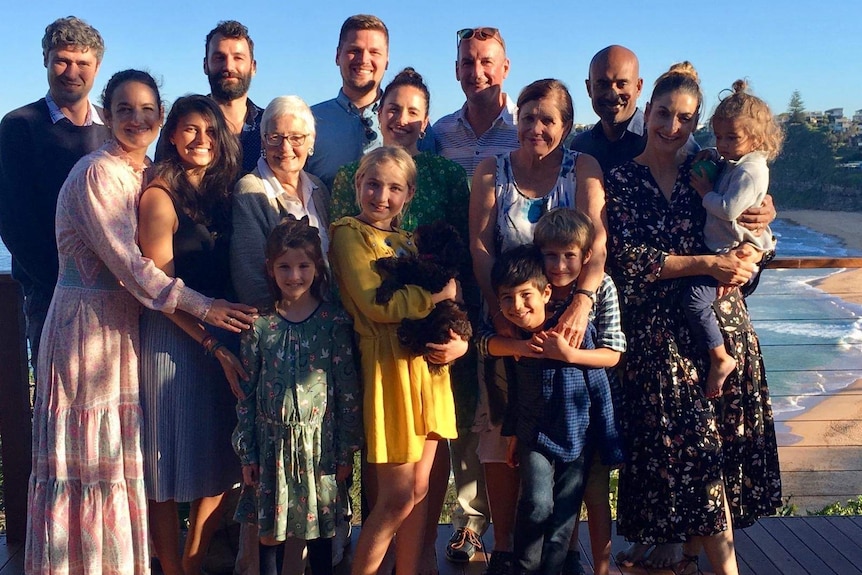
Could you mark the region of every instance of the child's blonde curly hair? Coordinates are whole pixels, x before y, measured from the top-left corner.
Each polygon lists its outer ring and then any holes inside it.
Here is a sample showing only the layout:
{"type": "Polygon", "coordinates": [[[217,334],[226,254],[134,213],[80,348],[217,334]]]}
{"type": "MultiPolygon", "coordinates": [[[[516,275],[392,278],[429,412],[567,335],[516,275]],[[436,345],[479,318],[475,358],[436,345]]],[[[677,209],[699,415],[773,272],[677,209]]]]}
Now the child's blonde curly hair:
{"type": "Polygon", "coordinates": [[[716,120],[735,120],[742,121],[747,134],[754,140],[753,150],[763,151],[770,162],[779,155],[784,139],[784,134],[782,129],[776,121],[768,105],[761,99],[748,92],[748,85],[746,81],[741,79],[734,82],[732,86],[732,94],[722,99],[715,111],[710,121],[711,127],[716,120]]]}

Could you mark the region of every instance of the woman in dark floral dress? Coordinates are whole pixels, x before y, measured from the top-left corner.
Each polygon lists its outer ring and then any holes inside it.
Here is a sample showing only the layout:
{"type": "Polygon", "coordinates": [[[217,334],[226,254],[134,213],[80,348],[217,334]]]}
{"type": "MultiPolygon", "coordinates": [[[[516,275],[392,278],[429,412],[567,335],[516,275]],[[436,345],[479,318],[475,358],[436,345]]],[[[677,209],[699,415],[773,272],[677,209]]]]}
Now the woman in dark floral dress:
{"type": "Polygon", "coordinates": [[[761,516],[773,513],[780,504],[781,489],[773,420],[759,344],[738,289],[715,305],[737,367],[724,386],[722,398],[714,402],[706,399],[702,385],[708,369],[705,350],[701,350],[690,332],[679,299],[687,276],[711,275],[721,283],[741,285],[751,277],[753,269],[733,253],[708,256],[702,235],[705,216],[699,196],[689,184],[692,158],[685,156],[684,145],[696,125],[702,99],[694,68],[684,62],[659,78],[647,109],[648,141],[645,151],[633,161],[612,170],[606,183],[609,240],[608,268],[621,294],[623,327],[630,344],[622,379],[622,424],[630,454],[620,476],[618,529],[628,540],[646,544],[687,542],[680,573],[697,571],[691,558],[703,543],[715,573],[737,573],[728,513],[735,528],[748,526],[761,516]]]}

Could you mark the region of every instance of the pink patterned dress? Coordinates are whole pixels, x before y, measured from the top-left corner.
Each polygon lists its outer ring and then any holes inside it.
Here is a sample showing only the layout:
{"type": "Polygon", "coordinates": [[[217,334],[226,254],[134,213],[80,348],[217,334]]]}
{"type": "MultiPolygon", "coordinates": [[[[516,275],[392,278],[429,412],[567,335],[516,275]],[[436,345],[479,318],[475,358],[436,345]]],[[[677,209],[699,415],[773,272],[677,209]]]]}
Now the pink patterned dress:
{"type": "Polygon", "coordinates": [[[144,166],[135,166],[115,141],[81,159],[73,168],[61,190],[57,206],[56,230],[60,264],[59,278],[41,340],[38,381],[33,420],[33,463],[28,495],[29,513],[24,571],[29,574],[149,574],[146,505],[141,447],[141,414],[138,389],[139,303],[170,313],[179,308],[203,319],[212,300],[185,287],[181,280],[168,277],[140,253],[136,243],[138,206],[144,166]]]}

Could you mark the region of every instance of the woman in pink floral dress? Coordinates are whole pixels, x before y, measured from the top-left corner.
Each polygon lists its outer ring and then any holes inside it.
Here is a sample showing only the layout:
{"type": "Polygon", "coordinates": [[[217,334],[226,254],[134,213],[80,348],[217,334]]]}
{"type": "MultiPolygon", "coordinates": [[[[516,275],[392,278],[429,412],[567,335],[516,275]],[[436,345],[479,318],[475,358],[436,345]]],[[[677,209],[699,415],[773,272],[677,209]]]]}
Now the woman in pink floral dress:
{"type": "Polygon", "coordinates": [[[111,77],[103,94],[103,105],[113,138],[100,149],[81,159],[71,171],[59,195],[56,224],[61,271],[41,340],[37,393],[33,419],[33,465],[29,488],[29,510],[25,570],[28,574],[47,573],[136,574],[149,572],[145,494],[141,448],[141,416],[138,394],[138,344],[140,304],[167,312],[182,310],[200,320],[235,332],[250,325],[252,308],[211,299],[189,289],[178,279],[168,277],[142,256],[136,244],[137,220],[136,210],[144,169],[147,165],[146,150],[157,136],[163,115],[159,92],[150,74],[128,69],[111,77]]]}

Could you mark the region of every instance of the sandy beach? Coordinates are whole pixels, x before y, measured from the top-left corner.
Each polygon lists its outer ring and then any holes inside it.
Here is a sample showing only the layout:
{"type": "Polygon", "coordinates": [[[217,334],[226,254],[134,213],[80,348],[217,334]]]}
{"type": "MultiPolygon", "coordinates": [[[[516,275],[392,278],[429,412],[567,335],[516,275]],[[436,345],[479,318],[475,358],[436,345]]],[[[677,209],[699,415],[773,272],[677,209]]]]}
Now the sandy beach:
{"type": "Polygon", "coordinates": [[[779,218],[788,220],[826,234],[838,237],[844,242],[846,246],[855,249],[862,250],[862,212],[843,212],[808,210],[782,210],[777,213],[779,218]]]}
{"type": "MultiPolygon", "coordinates": [[[[818,509],[837,501],[845,501],[855,495],[862,494],[862,475],[848,470],[858,470],[862,459],[862,378],[838,393],[821,399],[814,397],[804,401],[807,408],[798,415],[785,422],[789,433],[781,433],[779,438],[781,463],[785,496],[791,496],[791,503],[797,505],[800,511],[818,509]]],[[[779,212],[779,217],[841,239],[848,248],[862,250],[862,213],[803,210],[788,210],[779,212]]],[[[815,282],[814,286],[849,302],[862,304],[862,269],[851,269],[815,282]]]]}
{"type": "MultiPolygon", "coordinates": [[[[821,232],[840,238],[846,246],[853,249],[862,250],[862,213],[852,212],[838,212],[807,210],[787,210],[779,213],[779,217],[821,232]]],[[[852,269],[829,277],[812,284],[816,287],[850,302],[862,305],[862,269],[852,269]]]]}

